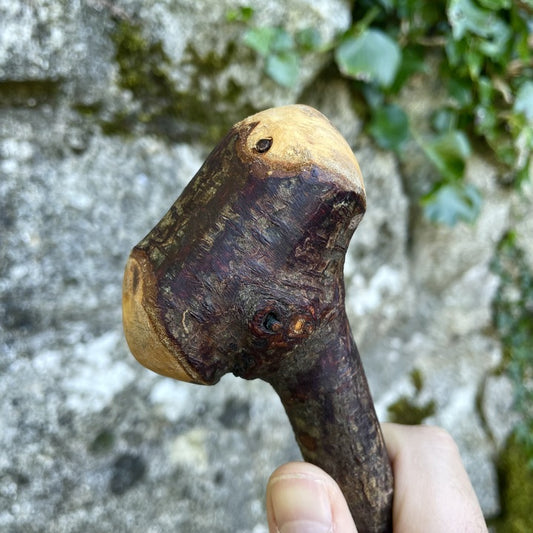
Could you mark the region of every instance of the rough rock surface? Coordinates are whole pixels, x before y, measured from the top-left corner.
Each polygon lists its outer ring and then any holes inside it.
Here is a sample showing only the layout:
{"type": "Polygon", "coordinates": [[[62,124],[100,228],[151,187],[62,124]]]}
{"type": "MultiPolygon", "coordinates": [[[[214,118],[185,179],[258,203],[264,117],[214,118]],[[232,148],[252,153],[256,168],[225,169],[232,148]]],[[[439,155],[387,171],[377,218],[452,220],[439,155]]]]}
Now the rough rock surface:
{"type": "MultiPolygon", "coordinates": [[[[0,530],[10,532],[53,532],[266,531],[263,503],[266,480],[277,464],[300,457],[281,404],[266,384],[226,377],[216,387],[204,388],[172,381],[149,373],[132,359],[122,338],[120,308],[122,270],[130,248],[156,223],[201,164],[212,145],[206,144],[202,125],[211,110],[217,121],[204,125],[215,132],[251,110],[300,100],[316,106],[329,116],[353,146],[366,179],[369,210],[356,233],[346,265],[348,308],[381,419],[387,419],[387,408],[403,395],[414,395],[419,402],[435,401],[435,413],[426,421],[446,427],[457,440],[487,517],[496,513],[499,505],[493,457],[508,430],[510,403],[500,399],[508,384],[490,374],[500,361],[502,353],[491,328],[490,303],[498,282],[488,267],[496,243],[513,220],[523,235],[531,235],[531,191],[518,203],[493,185],[496,169],[476,156],[469,166],[469,180],[483,186],[486,205],[476,226],[436,227],[423,220],[413,199],[414,182],[429,171],[416,161],[403,169],[392,155],[378,150],[363,133],[363,123],[354,111],[347,82],[321,78],[306,89],[323,68],[324,57],[306,58],[299,86],[285,90],[264,77],[261,62],[239,43],[242,27],[225,21],[225,13],[235,3],[82,0],[33,2],[0,0],[0,398],[0,530]],[[175,91],[162,108],[154,107],[148,93],[125,87],[117,51],[116,33],[121,26],[142,29],[141,35],[164,60],[163,87],[175,91]],[[180,98],[203,111],[199,116],[161,120],[180,98]],[[413,394],[412,370],[424,376],[420,392],[413,394]],[[230,47],[231,61],[206,65],[210,53],[222,59],[230,47]]],[[[257,7],[257,25],[285,24],[292,29],[318,26],[327,40],[350,25],[349,3],[337,0],[319,3],[301,0],[289,4],[270,0],[257,7]]],[[[414,87],[411,99],[422,105],[424,86],[414,87]]],[[[530,239],[521,241],[533,257],[530,239]]]]}

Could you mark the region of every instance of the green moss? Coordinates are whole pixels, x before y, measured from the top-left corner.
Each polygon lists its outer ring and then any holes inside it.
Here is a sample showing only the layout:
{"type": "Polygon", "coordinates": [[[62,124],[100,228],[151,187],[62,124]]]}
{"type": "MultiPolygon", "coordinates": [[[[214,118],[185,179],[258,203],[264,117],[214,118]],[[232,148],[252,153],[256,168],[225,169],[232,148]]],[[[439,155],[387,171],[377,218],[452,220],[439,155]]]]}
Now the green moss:
{"type": "Polygon", "coordinates": [[[112,449],[115,442],[115,437],[112,431],[107,429],[104,429],[97,435],[91,443],[89,447],[90,451],[95,454],[99,454],[107,452],[112,449]]]}
{"type": "Polygon", "coordinates": [[[113,41],[116,47],[115,58],[119,66],[120,84],[123,88],[130,90],[136,98],[148,103],[163,105],[170,105],[172,96],[174,92],[174,87],[168,77],[167,70],[170,65],[170,61],[164,50],[161,41],[151,42],[144,38],[141,25],[124,20],[119,23],[113,36],[113,41]]]}
{"type": "Polygon", "coordinates": [[[93,117],[100,112],[102,107],[100,103],[93,103],[91,104],[75,104],[73,107],[79,114],[88,117],[93,117]]]}
{"type": "Polygon", "coordinates": [[[431,400],[421,405],[419,405],[412,399],[406,396],[401,396],[397,401],[388,407],[389,419],[392,422],[410,425],[416,425],[420,424],[427,418],[435,413],[436,406],[434,400],[431,400]]]}
{"type": "Polygon", "coordinates": [[[416,368],[412,370],[410,374],[411,380],[417,394],[418,394],[422,391],[423,385],[423,376],[422,372],[418,369],[417,370],[416,368]]]}
{"type": "Polygon", "coordinates": [[[116,48],[115,59],[119,68],[119,85],[131,92],[136,103],[135,110],[120,110],[114,113],[112,117],[102,121],[102,130],[109,134],[126,134],[139,127],[144,131],[176,141],[189,140],[193,134],[197,140],[211,143],[219,139],[232,124],[255,110],[250,107],[243,109],[235,106],[243,90],[235,83],[229,82],[224,93],[219,92],[215,89],[216,83],[204,83],[205,79],[213,80],[234,60],[235,45],[230,43],[222,54],[211,52],[202,57],[190,46],[186,49],[184,65],[192,67],[193,73],[190,86],[185,92],[177,88],[171,75],[172,63],[165,51],[162,42],[150,40],[144,35],[142,26],[138,23],[123,20],[118,23],[112,36],[116,48]],[[212,88],[206,92],[205,86],[212,88]],[[221,101],[226,105],[220,106],[221,101]]]}
{"type": "Polygon", "coordinates": [[[25,80],[23,81],[0,81],[0,107],[30,107],[54,101],[57,96],[60,89],[60,82],[57,80],[25,80]]]}
{"type": "Polygon", "coordinates": [[[388,406],[389,421],[393,422],[411,425],[416,425],[421,423],[427,418],[435,413],[436,405],[433,399],[421,404],[418,398],[422,390],[424,385],[422,372],[418,369],[413,369],[410,374],[411,381],[415,391],[413,398],[406,395],[399,397],[397,401],[388,406]]]}
{"type": "Polygon", "coordinates": [[[500,488],[500,496],[502,508],[502,516],[494,523],[497,533],[530,533],[533,529],[533,513],[531,512],[533,499],[533,469],[527,467],[528,453],[521,441],[514,433],[509,439],[505,448],[501,453],[497,463],[500,488]]]}

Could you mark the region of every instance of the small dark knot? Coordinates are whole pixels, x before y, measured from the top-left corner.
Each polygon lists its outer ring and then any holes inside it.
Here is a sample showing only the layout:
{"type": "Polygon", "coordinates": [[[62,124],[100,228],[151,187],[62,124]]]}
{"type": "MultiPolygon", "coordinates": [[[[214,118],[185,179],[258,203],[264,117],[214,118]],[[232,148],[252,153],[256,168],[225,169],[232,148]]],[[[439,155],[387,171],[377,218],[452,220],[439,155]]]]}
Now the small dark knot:
{"type": "Polygon", "coordinates": [[[256,143],[255,148],[256,151],[261,154],[267,152],[271,147],[273,142],[273,138],[263,138],[265,139],[261,139],[256,143]]]}
{"type": "Polygon", "coordinates": [[[283,326],[277,316],[274,312],[268,312],[263,319],[262,325],[265,330],[271,332],[277,332],[281,330],[283,326]]]}

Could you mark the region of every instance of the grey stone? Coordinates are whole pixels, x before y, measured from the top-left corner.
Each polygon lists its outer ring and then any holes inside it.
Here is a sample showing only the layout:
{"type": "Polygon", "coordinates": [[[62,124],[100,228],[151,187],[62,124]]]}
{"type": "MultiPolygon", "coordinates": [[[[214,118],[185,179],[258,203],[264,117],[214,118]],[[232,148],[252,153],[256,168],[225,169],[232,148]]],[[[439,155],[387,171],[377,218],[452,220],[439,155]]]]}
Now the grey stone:
{"type": "Polygon", "coordinates": [[[477,265],[487,265],[492,257],[495,247],[511,223],[510,212],[510,195],[495,186],[497,179],[497,168],[473,154],[468,166],[466,179],[483,190],[483,207],[475,225],[462,224],[452,228],[443,226],[437,227],[428,221],[420,220],[415,229],[413,256],[417,266],[416,274],[420,282],[433,290],[444,291],[458,278],[477,265]],[[439,265],[438,270],[434,265],[439,265]]]}
{"type": "Polygon", "coordinates": [[[519,414],[513,411],[514,395],[513,384],[509,377],[504,374],[500,375],[488,375],[484,385],[481,397],[481,405],[483,417],[488,429],[490,435],[495,442],[497,450],[501,450],[505,445],[507,439],[513,429],[520,420],[519,414]]]}
{"type": "MultiPolygon", "coordinates": [[[[227,25],[226,14],[230,8],[235,8],[234,2],[170,2],[143,3],[140,12],[140,17],[162,41],[175,67],[171,73],[176,83],[185,88],[190,82],[180,65],[187,56],[188,51],[192,50],[200,57],[204,58],[211,54],[223,57],[228,54],[228,45],[234,42],[239,43],[242,37],[242,28],[238,25],[227,25]],[[222,32],[225,39],[219,39],[222,32]]],[[[235,83],[246,90],[242,91],[243,102],[260,109],[293,101],[323,65],[324,61],[317,55],[302,62],[301,74],[295,87],[286,89],[265,78],[262,69],[262,60],[253,58],[246,48],[238,45],[235,59],[225,70],[211,79],[205,79],[204,93],[208,95],[214,83],[218,94],[226,94],[230,83],[235,83]]],[[[346,30],[351,22],[348,3],[342,0],[335,0],[326,4],[303,0],[287,3],[278,0],[254,5],[254,26],[282,26],[291,32],[313,27],[319,30],[323,43],[331,42],[336,35],[346,30]]],[[[194,69],[190,70],[189,75],[194,76],[194,69]]]]}
{"type": "Polygon", "coordinates": [[[0,96],[4,100],[33,107],[59,93],[69,93],[71,99],[80,102],[92,102],[101,98],[107,91],[109,67],[113,51],[106,33],[110,26],[109,18],[100,16],[93,6],[94,2],[74,0],[67,4],[56,1],[25,2],[0,0],[0,96]]]}

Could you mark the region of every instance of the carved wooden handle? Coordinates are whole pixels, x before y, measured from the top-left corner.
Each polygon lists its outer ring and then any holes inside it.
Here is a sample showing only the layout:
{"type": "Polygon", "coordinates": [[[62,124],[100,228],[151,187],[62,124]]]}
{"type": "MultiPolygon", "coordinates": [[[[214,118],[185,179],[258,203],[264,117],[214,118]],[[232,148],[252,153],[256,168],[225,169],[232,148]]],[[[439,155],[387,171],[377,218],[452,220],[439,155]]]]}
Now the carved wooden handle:
{"type": "Polygon", "coordinates": [[[306,106],[289,106],[263,111],[235,125],[208,158],[200,170],[156,227],[133,249],[126,267],[123,296],[124,331],[131,351],[140,362],[152,370],[182,380],[213,385],[228,371],[247,379],[260,378],[270,383],[279,394],[290,420],[304,458],[328,471],[342,488],[360,533],[391,531],[392,473],[366,380],[345,312],[343,270],[345,254],[351,237],[365,211],[364,186],[358,164],[348,144],[323,115],[306,106]]]}

